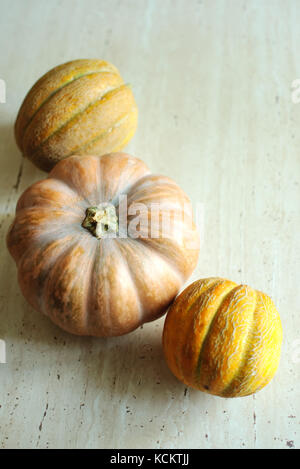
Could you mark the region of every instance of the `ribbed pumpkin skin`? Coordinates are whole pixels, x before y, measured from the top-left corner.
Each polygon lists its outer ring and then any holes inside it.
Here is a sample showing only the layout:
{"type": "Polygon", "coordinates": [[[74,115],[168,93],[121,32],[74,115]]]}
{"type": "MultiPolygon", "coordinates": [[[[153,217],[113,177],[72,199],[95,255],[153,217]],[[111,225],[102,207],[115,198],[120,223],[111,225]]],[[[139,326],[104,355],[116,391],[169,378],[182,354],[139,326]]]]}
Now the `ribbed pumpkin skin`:
{"type": "Polygon", "coordinates": [[[272,301],[268,296],[245,285],[240,285],[228,280],[217,278],[209,278],[194,282],[178,296],[168,311],[165,322],[163,334],[163,348],[168,365],[177,378],[187,385],[205,392],[223,397],[238,397],[250,395],[260,390],[270,381],[275,373],[279,363],[282,338],[282,329],[279,315],[272,301]]]}
{"type": "Polygon", "coordinates": [[[137,126],[137,107],[130,87],[124,83],[116,67],[106,61],[87,59],[82,59],[69,62],[54,68],[39,79],[26,96],[18,114],[15,125],[15,135],[17,143],[24,156],[30,159],[36,166],[45,171],[49,171],[60,160],[74,154],[85,154],[100,155],[121,150],[127,144],[134,134],[137,126]]]}
{"type": "Polygon", "coordinates": [[[169,178],[152,174],[142,161],[124,153],[116,153],[100,157],[88,156],[72,156],[58,163],[47,178],[34,184],[24,192],[18,201],[15,218],[7,236],[8,249],[17,263],[19,283],[24,296],[33,308],[47,315],[59,326],[69,332],[80,335],[101,336],[116,336],[130,332],[142,324],[156,319],[164,313],[197,263],[199,247],[198,234],[192,220],[191,203],[183,191],[169,178]],[[152,237],[148,237],[148,232],[141,232],[137,239],[129,232],[127,237],[98,239],[82,226],[86,210],[103,202],[110,202],[118,210],[119,194],[127,195],[128,207],[128,227],[138,214],[129,211],[133,204],[142,204],[149,209],[155,203],[148,229],[157,228],[157,233],[152,237]],[[154,220],[159,220],[164,210],[172,209],[181,219],[186,206],[190,209],[183,220],[170,225],[165,237],[161,237],[161,225],[154,220]]]}

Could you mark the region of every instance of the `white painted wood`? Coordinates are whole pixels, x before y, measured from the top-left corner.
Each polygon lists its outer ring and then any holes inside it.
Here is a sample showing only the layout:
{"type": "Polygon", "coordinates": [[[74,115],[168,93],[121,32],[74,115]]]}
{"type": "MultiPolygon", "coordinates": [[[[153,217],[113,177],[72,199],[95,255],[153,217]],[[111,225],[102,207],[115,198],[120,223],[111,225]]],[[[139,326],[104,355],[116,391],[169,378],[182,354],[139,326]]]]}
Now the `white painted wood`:
{"type": "Polygon", "coordinates": [[[300,365],[300,291],[299,286],[300,232],[300,112],[299,93],[291,85],[300,76],[300,4],[298,0],[206,0],[111,0],[107,2],[96,0],[0,0],[0,79],[6,83],[6,103],[0,103],[0,235],[0,338],[6,342],[6,364],[0,364],[0,443],[3,448],[278,448],[299,447],[300,396],[299,391],[300,365]],[[5,238],[19,195],[33,182],[45,175],[22,158],[14,142],[13,123],[23,98],[36,79],[55,65],[74,58],[98,57],[113,62],[133,88],[140,110],[139,129],[126,151],[144,159],[153,171],[173,177],[190,196],[194,205],[202,203],[205,210],[205,227],[199,263],[193,277],[220,276],[246,283],[267,293],[273,298],[281,315],[284,332],[284,344],[280,368],[273,382],[255,396],[237,399],[221,399],[185,388],[168,370],[162,355],[161,338],[163,318],[125,337],[107,340],[74,337],[64,333],[26,304],[17,285],[16,268],[6,249],[5,238]]]}

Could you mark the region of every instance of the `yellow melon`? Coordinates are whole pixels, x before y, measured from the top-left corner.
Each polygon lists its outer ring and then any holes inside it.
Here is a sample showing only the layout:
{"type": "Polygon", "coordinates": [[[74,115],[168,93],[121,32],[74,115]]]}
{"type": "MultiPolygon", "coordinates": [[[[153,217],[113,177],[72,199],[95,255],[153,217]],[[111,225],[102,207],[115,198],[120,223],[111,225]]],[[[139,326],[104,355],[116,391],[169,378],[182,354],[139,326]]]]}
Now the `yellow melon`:
{"type": "Polygon", "coordinates": [[[163,348],[168,365],[177,378],[187,385],[205,392],[224,397],[235,397],[253,394],[265,386],[272,378],[275,373],[279,363],[282,338],[282,328],[279,315],[271,299],[265,294],[246,285],[240,285],[228,280],[217,278],[210,278],[195,281],[180,294],[170,308],[165,321],[163,335],[163,348]]]}

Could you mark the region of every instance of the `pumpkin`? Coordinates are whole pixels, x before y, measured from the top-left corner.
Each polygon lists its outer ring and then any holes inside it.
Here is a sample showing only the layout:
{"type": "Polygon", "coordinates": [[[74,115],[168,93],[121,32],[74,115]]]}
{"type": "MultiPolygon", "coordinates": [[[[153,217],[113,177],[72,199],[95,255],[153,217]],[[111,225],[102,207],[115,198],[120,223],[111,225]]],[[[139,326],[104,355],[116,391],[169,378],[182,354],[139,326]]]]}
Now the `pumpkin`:
{"type": "Polygon", "coordinates": [[[202,391],[223,397],[234,397],[245,396],[255,393],[266,385],[272,378],[278,366],[282,339],[282,329],[279,315],[271,299],[265,294],[246,285],[238,285],[231,281],[219,278],[209,278],[196,281],[186,288],[176,299],[167,313],[163,333],[163,348],[167,363],[176,377],[187,385],[202,391]]]}
{"type": "Polygon", "coordinates": [[[152,321],[163,314],[195,267],[199,249],[199,238],[192,216],[191,202],[181,188],[170,178],[151,174],[148,168],[141,160],[124,153],[115,153],[100,157],[85,155],[74,155],[59,162],[51,171],[48,178],[35,183],[24,192],[17,203],[16,216],[7,235],[8,248],[18,267],[18,280],[24,296],[33,308],[51,318],[54,323],[72,334],[95,336],[116,336],[130,332],[145,322],[152,321]]]}
{"type": "Polygon", "coordinates": [[[116,67],[110,63],[100,60],[83,59],[69,62],[56,67],[39,79],[26,96],[20,109],[15,124],[15,135],[17,143],[23,155],[31,160],[36,166],[45,171],[49,171],[60,160],[74,154],[85,154],[100,155],[123,149],[135,133],[137,122],[137,107],[130,86],[124,83],[116,67]]]}

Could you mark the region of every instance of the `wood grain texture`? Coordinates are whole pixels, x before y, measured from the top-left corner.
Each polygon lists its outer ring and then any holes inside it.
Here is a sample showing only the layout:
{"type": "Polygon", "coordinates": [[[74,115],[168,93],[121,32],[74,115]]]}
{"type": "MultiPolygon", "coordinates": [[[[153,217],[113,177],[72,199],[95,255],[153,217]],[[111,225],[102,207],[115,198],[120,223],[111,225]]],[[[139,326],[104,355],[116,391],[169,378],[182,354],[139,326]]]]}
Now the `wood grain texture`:
{"type": "Polygon", "coordinates": [[[300,157],[300,106],[291,99],[291,83],[300,76],[299,50],[300,38],[300,3],[296,0],[228,0],[199,1],[169,0],[111,0],[105,3],[94,0],[11,1],[1,0],[0,41],[4,52],[0,55],[0,79],[5,80],[7,91],[6,104],[0,104],[0,196],[1,202],[0,337],[6,341],[7,365],[0,364],[0,439],[2,447],[165,448],[262,448],[291,448],[300,446],[300,412],[299,401],[300,357],[299,281],[300,247],[300,157]],[[173,178],[191,198],[194,205],[203,204],[205,221],[199,262],[192,279],[216,276],[247,284],[272,296],[281,317],[284,336],[281,364],[272,384],[253,397],[227,400],[186,389],[169,371],[163,359],[161,340],[163,319],[148,325],[127,336],[114,339],[90,339],[73,337],[61,331],[26,305],[17,285],[16,269],[5,247],[5,238],[19,194],[44,175],[27,161],[23,161],[14,141],[13,126],[21,101],[34,82],[47,70],[61,63],[83,57],[97,57],[115,64],[130,83],[139,109],[139,129],[125,151],[143,159],[153,172],[173,178]]]}

